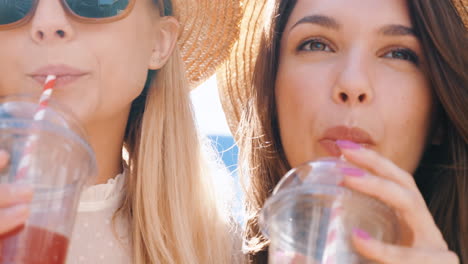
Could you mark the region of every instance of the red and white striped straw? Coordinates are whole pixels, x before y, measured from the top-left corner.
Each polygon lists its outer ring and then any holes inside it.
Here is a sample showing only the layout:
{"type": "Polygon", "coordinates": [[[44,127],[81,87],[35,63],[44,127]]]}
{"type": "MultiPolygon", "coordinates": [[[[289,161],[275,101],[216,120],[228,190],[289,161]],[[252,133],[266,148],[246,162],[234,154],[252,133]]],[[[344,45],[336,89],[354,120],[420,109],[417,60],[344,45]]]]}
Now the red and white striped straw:
{"type": "MultiPolygon", "coordinates": [[[[35,121],[40,121],[44,119],[47,107],[48,107],[49,101],[52,95],[54,88],[56,80],[56,76],[52,75],[48,75],[46,79],[42,93],[39,102],[39,106],[35,113],[33,117],[35,121]]],[[[27,173],[30,166],[32,153],[34,151],[36,143],[37,143],[38,137],[33,131],[28,138],[24,149],[23,154],[18,167],[16,178],[18,180],[24,179],[27,173]]]]}
{"type": "Polygon", "coordinates": [[[49,101],[52,95],[56,80],[56,76],[52,75],[48,75],[46,80],[39,102],[39,107],[36,112],[34,116],[34,120],[38,121],[43,120],[43,119],[45,115],[45,111],[49,103],[49,101]]]}

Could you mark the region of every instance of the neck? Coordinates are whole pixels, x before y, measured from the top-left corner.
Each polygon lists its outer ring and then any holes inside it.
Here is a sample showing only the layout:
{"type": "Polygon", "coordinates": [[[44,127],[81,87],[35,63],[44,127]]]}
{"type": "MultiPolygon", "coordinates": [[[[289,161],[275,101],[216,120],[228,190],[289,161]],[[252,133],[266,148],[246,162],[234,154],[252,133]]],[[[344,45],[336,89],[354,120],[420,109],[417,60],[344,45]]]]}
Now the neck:
{"type": "Polygon", "coordinates": [[[88,124],[86,127],[89,142],[95,152],[98,166],[98,174],[96,180],[92,183],[97,184],[101,184],[105,183],[112,178],[123,172],[122,152],[124,136],[130,108],[129,108],[111,117],[100,120],[96,120],[92,123],[88,124]]]}

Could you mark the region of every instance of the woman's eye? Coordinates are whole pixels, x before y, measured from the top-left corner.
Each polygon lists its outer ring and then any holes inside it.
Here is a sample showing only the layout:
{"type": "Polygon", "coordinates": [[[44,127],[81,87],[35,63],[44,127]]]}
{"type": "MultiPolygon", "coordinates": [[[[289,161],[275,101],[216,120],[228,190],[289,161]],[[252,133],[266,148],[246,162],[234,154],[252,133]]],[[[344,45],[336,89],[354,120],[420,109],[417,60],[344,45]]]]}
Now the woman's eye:
{"type": "Polygon", "coordinates": [[[407,49],[396,49],[398,50],[393,50],[385,54],[383,57],[386,58],[394,59],[403,60],[409,61],[417,65],[418,65],[419,61],[419,59],[417,55],[412,51],[407,49]]]}
{"type": "Polygon", "coordinates": [[[330,46],[319,40],[308,40],[300,46],[298,50],[301,51],[319,51],[332,52],[332,50],[330,47],[330,46]]]}

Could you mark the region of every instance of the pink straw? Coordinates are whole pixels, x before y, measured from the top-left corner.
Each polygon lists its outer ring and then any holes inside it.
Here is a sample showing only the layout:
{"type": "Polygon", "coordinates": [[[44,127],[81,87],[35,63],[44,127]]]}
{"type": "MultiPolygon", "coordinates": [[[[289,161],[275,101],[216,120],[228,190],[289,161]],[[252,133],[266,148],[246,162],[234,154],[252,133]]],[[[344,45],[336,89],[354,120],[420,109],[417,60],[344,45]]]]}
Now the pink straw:
{"type": "MultiPolygon", "coordinates": [[[[48,107],[49,101],[52,95],[56,80],[56,76],[52,75],[48,75],[46,79],[43,90],[39,102],[39,106],[35,113],[33,117],[35,121],[40,121],[44,119],[47,107],[48,107]]],[[[32,133],[27,140],[23,155],[20,161],[19,166],[17,172],[16,179],[19,180],[23,179],[25,177],[30,165],[32,153],[33,152],[38,139],[38,136],[32,133]]]]}

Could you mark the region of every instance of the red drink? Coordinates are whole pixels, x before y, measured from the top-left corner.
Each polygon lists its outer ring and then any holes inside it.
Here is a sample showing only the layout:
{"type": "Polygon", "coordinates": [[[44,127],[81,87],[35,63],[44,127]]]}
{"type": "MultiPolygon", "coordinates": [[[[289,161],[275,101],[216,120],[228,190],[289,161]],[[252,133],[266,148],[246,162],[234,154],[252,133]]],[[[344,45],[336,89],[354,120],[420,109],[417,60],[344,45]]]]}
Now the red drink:
{"type": "Polygon", "coordinates": [[[65,236],[38,227],[30,226],[21,227],[0,237],[0,264],[64,264],[66,259],[67,252],[69,241],[65,236]]]}

